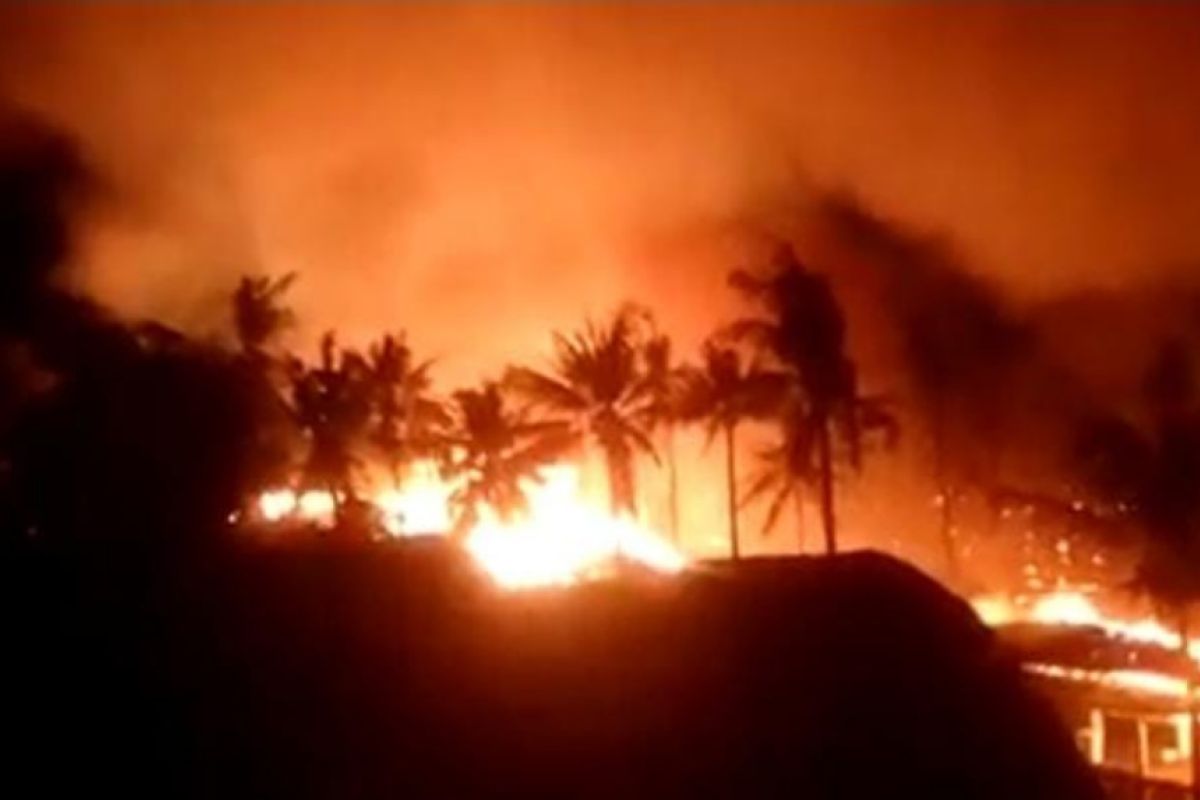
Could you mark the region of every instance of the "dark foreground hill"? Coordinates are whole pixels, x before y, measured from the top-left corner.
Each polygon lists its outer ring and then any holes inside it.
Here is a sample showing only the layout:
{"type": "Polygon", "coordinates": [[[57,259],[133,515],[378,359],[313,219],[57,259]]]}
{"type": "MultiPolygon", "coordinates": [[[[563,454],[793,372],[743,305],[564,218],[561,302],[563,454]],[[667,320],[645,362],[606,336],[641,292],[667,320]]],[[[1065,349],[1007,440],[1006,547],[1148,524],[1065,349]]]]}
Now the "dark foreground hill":
{"type": "Polygon", "coordinates": [[[761,561],[665,581],[638,576],[563,592],[501,596],[440,546],[421,545],[367,553],[258,553],[196,559],[173,566],[97,565],[62,558],[10,559],[5,591],[16,622],[9,630],[5,760],[6,796],[59,796],[78,785],[94,796],[219,797],[607,797],[1008,798],[1062,800],[1099,796],[1053,713],[1024,691],[1017,673],[963,604],[911,569],[880,555],[860,554],[833,559],[761,561]]]}

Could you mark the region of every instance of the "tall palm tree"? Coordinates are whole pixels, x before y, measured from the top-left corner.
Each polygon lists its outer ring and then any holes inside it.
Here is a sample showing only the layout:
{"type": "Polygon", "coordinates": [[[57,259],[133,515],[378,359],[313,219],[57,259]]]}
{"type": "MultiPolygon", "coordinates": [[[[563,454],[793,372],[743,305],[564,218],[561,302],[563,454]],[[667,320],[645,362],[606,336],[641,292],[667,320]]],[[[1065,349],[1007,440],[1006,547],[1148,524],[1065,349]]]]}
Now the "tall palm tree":
{"type": "Polygon", "coordinates": [[[327,333],[321,340],[319,363],[310,367],[294,357],[288,364],[293,414],[308,440],[308,453],[305,466],[305,482],[327,489],[333,497],[337,514],[340,520],[349,501],[356,500],[354,474],[360,465],[359,453],[366,437],[371,413],[371,386],[369,365],[361,355],[353,351],[338,348],[332,333],[327,333]]]}
{"type": "Polygon", "coordinates": [[[555,351],[549,371],[543,372],[521,367],[510,368],[505,377],[506,384],[535,407],[559,415],[569,423],[581,440],[594,442],[604,454],[612,511],[636,513],[634,455],[641,450],[657,460],[647,423],[652,398],[646,374],[641,342],[646,313],[632,306],[623,306],[604,325],[589,320],[582,330],[570,334],[554,333],[555,351]]]}
{"type": "Polygon", "coordinates": [[[811,480],[814,466],[826,552],[832,554],[838,550],[834,492],[835,468],[839,445],[843,445],[852,464],[857,467],[861,450],[859,438],[865,422],[894,431],[894,419],[883,425],[881,402],[875,399],[865,402],[859,391],[856,367],[846,351],[846,322],[828,280],[799,263],[790,247],[782,247],[768,270],[762,273],[734,271],[730,283],[760,307],[762,314],[735,322],[726,333],[749,344],[788,375],[791,386],[789,401],[780,405],[782,435],[777,462],[788,469],[791,481],[811,480]]]}
{"type": "Polygon", "coordinates": [[[525,483],[541,481],[540,469],[560,458],[572,445],[573,437],[567,426],[561,423],[532,421],[524,411],[511,408],[497,382],[488,382],[478,389],[463,389],[454,393],[450,417],[450,428],[445,437],[447,447],[443,470],[446,478],[458,482],[450,501],[456,512],[455,532],[461,535],[471,528],[477,518],[480,505],[487,505],[503,519],[526,508],[525,483]]]}
{"type": "Polygon", "coordinates": [[[680,413],[680,404],[685,370],[673,362],[670,339],[666,334],[654,333],[643,344],[643,355],[645,366],[644,379],[648,400],[645,406],[644,428],[652,434],[659,429],[663,432],[664,444],[663,448],[668,475],[668,500],[669,528],[672,539],[679,542],[679,502],[677,456],[675,442],[675,429],[680,413]]]}
{"type": "MultiPolygon", "coordinates": [[[[246,383],[257,387],[258,409],[258,424],[254,426],[250,446],[253,451],[261,454],[264,462],[280,465],[278,479],[284,480],[294,471],[296,455],[299,451],[299,430],[286,398],[288,383],[284,361],[275,348],[281,334],[294,323],[294,313],[285,302],[285,295],[295,281],[295,272],[278,277],[259,276],[242,278],[230,298],[231,314],[238,350],[235,364],[246,383]]],[[[243,501],[248,504],[254,503],[254,498],[248,494],[243,501]]]]}
{"type": "Polygon", "coordinates": [[[294,322],[294,313],[281,301],[296,279],[296,273],[288,273],[280,277],[260,276],[243,276],[232,296],[234,330],[241,350],[248,356],[265,357],[265,349],[278,334],[294,322]]]}
{"type": "Polygon", "coordinates": [[[740,558],[736,456],[736,429],[745,420],[764,418],[777,407],[787,387],[785,374],[767,370],[744,359],[737,349],[710,339],[704,346],[702,366],[688,369],[684,374],[683,388],[678,407],[680,419],[693,422],[706,421],[707,446],[720,434],[724,435],[729,542],[731,557],[735,560],[740,558]]]}
{"type": "Polygon", "coordinates": [[[374,407],[370,438],[387,465],[393,481],[398,486],[402,483],[407,469],[415,460],[436,455],[440,441],[440,434],[448,422],[448,415],[442,404],[430,394],[432,360],[416,363],[403,331],[397,335],[387,334],[368,348],[369,377],[374,407]]]}

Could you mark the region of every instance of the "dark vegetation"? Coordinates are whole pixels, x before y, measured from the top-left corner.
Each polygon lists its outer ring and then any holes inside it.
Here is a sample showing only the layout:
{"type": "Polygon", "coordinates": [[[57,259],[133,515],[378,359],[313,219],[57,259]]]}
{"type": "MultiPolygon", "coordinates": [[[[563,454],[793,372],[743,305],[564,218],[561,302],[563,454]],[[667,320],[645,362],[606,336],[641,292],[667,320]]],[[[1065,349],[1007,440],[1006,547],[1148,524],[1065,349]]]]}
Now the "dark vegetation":
{"type": "Polygon", "coordinates": [[[140,573],[132,567],[72,574],[56,563],[34,561],[8,586],[41,611],[12,659],[21,687],[6,718],[23,732],[8,744],[15,772],[54,797],[83,777],[89,785],[137,795],[286,797],[479,796],[595,797],[712,796],[1087,798],[1099,795],[1054,713],[1027,694],[1015,669],[965,605],[913,570],[881,556],[862,554],[825,559],[756,560],[666,581],[649,576],[543,594],[499,595],[443,542],[367,551],[277,553],[215,559],[140,573]]]}

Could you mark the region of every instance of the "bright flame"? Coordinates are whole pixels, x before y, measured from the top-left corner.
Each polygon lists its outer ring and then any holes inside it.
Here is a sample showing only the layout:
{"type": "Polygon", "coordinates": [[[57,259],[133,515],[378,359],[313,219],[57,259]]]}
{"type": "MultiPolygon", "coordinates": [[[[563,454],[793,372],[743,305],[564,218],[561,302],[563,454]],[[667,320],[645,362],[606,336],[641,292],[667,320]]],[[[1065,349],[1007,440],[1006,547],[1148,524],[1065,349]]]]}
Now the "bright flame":
{"type": "Polygon", "coordinates": [[[448,507],[451,488],[442,480],[434,463],[422,461],[414,464],[402,489],[390,488],[377,492],[373,498],[374,504],[381,512],[385,529],[393,536],[444,533],[450,529],[451,523],[448,507]]]}
{"type": "Polygon", "coordinates": [[[1030,620],[1037,623],[1077,626],[1103,626],[1105,619],[1090,599],[1078,592],[1060,591],[1038,598],[1030,610],[1030,620]]]}
{"type": "Polygon", "coordinates": [[[503,587],[514,588],[569,584],[611,568],[617,558],[625,558],[661,572],[677,572],[685,566],[685,560],[677,550],[627,516],[614,517],[589,505],[579,498],[579,470],[568,466],[556,466],[543,471],[543,483],[528,486],[529,513],[513,523],[504,522],[488,509],[481,509],[481,519],[466,538],[466,548],[503,587]]]}
{"type": "Polygon", "coordinates": [[[295,492],[289,489],[266,491],[258,498],[258,509],[264,519],[271,522],[276,522],[293,513],[297,507],[297,497],[295,492]]]}
{"type": "MultiPolygon", "coordinates": [[[[972,605],[981,620],[991,627],[1020,621],[1040,624],[1097,628],[1108,636],[1128,642],[1154,645],[1176,651],[1180,648],[1181,637],[1151,617],[1129,620],[1105,614],[1085,593],[1064,589],[1030,599],[999,596],[986,596],[973,599],[972,605]]],[[[1146,669],[1126,669],[1096,670],[1052,664],[1025,664],[1025,671],[1053,678],[1181,700],[1195,699],[1197,695],[1190,689],[1187,678],[1146,669]]],[[[1189,639],[1188,654],[1195,661],[1200,663],[1200,639],[1189,639]]]]}
{"type": "MultiPolygon", "coordinates": [[[[1072,590],[1060,590],[1033,598],[1030,604],[1000,596],[983,596],[972,601],[972,605],[979,617],[990,626],[1022,621],[1042,624],[1099,628],[1107,635],[1132,642],[1155,645],[1172,650],[1179,650],[1181,642],[1179,633],[1168,628],[1152,616],[1129,620],[1109,615],[1101,611],[1085,593],[1072,590]]],[[[1200,638],[1191,638],[1188,642],[1188,655],[1200,664],[1200,638]]]]}
{"type": "Polygon", "coordinates": [[[1076,682],[1085,682],[1111,688],[1116,688],[1160,696],[1183,699],[1188,697],[1188,681],[1184,678],[1147,670],[1121,669],[1103,671],[1049,664],[1026,664],[1023,669],[1031,673],[1076,682]]]}
{"type": "MultiPolygon", "coordinates": [[[[687,560],[668,542],[627,515],[614,516],[581,497],[578,468],[570,465],[558,465],[542,469],[542,480],[524,486],[529,509],[513,521],[504,521],[488,506],[479,507],[479,520],[465,538],[464,547],[500,586],[511,589],[566,585],[610,572],[622,558],[659,572],[672,573],[682,570],[687,560]]],[[[384,529],[393,536],[447,533],[452,525],[448,508],[452,487],[441,479],[434,463],[416,463],[403,487],[378,490],[370,500],[379,511],[384,529]]],[[[257,499],[260,518],[271,523],[294,517],[323,525],[331,525],[336,505],[330,492],[315,490],[298,494],[289,488],[266,492],[257,499]]]]}

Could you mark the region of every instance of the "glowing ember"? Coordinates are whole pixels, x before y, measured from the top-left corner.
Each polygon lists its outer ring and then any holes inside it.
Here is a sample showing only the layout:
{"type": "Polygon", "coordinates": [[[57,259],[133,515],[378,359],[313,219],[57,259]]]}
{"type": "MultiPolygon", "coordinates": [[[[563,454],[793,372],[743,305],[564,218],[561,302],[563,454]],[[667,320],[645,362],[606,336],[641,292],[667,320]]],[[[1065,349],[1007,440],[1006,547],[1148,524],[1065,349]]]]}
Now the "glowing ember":
{"type": "Polygon", "coordinates": [[[1059,679],[1090,683],[1109,688],[1115,688],[1159,696],[1184,699],[1188,697],[1188,681],[1182,678],[1148,670],[1123,669],[1102,671],[1048,664],[1026,664],[1023,669],[1031,673],[1059,679]]]}
{"type": "MultiPolygon", "coordinates": [[[[514,589],[570,584],[610,572],[623,559],[661,573],[676,573],[686,565],[686,559],[669,543],[628,516],[614,516],[582,498],[577,467],[562,464],[542,470],[542,481],[525,486],[529,509],[517,519],[504,521],[489,507],[478,508],[479,520],[464,539],[464,547],[501,586],[514,589]]],[[[453,488],[440,479],[434,464],[417,464],[402,489],[388,488],[375,493],[370,500],[379,511],[384,529],[393,536],[447,533],[452,525],[447,502],[453,488]]],[[[269,491],[259,497],[258,512],[266,523],[296,518],[324,525],[332,524],[336,504],[330,492],[308,491],[300,494],[288,489],[269,491]]]]}

